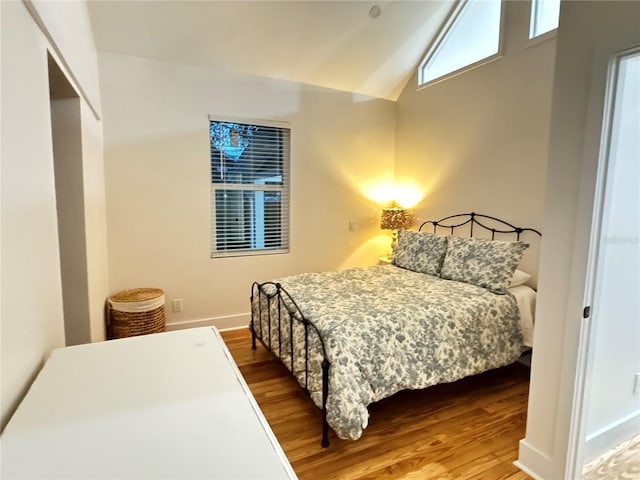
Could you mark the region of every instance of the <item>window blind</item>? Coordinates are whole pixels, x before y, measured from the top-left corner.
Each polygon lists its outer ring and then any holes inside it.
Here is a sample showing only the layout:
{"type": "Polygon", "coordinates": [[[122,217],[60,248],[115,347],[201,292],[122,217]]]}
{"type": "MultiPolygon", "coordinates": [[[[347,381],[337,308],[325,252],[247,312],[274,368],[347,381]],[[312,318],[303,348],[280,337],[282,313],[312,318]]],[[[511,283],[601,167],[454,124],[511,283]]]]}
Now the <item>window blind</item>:
{"type": "Polygon", "coordinates": [[[290,127],[251,123],[228,122],[210,119],[211,169],[211,257],[273,253],[285,253],[289,251],[289,185],[290,127]]]}

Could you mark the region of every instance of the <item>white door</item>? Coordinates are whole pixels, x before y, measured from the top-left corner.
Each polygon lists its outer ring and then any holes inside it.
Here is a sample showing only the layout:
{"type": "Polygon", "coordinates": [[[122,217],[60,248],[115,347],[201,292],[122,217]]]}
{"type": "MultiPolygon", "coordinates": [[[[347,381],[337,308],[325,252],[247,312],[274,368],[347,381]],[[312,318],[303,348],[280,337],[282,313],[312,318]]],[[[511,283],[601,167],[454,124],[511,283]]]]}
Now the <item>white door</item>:
{"type": "Polygon", "coordinates": [[[582,369],[585,378],[583,402],[576,435],[576,471],[573,478],[578,478],[582,465],[596,458],[625,440],[640,434],[640,190],[640,46],[614,55],[610,65],[597,178],[592,239],[590,250],[590,280],[585,302],[588,309],[585,313],[591,322],[582,369]]]}

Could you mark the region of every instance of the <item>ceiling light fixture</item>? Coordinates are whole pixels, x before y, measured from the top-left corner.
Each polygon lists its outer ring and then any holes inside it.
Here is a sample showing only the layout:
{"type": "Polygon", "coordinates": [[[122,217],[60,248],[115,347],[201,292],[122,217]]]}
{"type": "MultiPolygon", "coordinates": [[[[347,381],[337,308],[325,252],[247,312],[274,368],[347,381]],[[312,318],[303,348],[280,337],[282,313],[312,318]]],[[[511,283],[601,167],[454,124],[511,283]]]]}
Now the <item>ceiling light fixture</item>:
{"type": "Polygon", "coordinates": [[[379,17],[381,13],[381,8],[378,4],[374,5],[370,8],[369,13],[370,18],[374,19],[379,17]]]}

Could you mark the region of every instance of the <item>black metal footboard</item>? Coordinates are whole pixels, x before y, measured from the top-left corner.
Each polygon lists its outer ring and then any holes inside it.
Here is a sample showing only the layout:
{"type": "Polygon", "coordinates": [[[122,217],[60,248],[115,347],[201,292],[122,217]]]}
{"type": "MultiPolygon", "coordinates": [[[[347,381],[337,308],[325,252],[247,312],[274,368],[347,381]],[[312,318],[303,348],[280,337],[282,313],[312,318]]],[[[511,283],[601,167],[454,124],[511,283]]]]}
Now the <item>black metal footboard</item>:
{"type": "Polygon", "coordinates": [[[258,283],[254,281],[251,291],[251,317],[252,349],[256,349],[256,337],[270,351],[275,354],[297,379],[306,392],[311,396],[309,388],[309,345],[309,333],[314,331],[318,339],[322,357],[321,365],[322,373],[322,434],[321,447],[328,447],[328,428],[326,407],[329,391],[329,374],[330,362],[327,357],[324,340],[318,328],[304,316],[295,301],[281,284],[273,282],[258,283]],[[295,366],[295,350],[302,347],[294,344],[294,322],[302,326],[304,330],[304,361],[303,382],[297,377],[295,366]],[[283,355],[283,349],[288,350],[290,363],[288,366],[283,355]],[[274,333],[278,333],[276,341],[272,341],[274,333]],[[283,346],[283,335],[286,339],[283,346]],[[266,322],[263,320],[266,314],[266,322]]]}

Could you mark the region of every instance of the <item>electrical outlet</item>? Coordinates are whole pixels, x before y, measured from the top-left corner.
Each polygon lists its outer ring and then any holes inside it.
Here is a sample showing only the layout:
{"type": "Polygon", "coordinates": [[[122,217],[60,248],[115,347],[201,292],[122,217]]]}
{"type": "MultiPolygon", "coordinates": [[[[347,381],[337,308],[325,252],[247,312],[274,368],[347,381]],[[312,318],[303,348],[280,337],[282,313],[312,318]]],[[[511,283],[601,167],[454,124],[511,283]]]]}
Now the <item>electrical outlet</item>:
{"type": "Polygon", "coordinates": [[[640,372],[639,372],[635,374],[634,386],[633,393],[639,393],[640,391],[640,372]]]}
{"type": "Polygon", "coordinates": [[[183,300],[181,299],[173,299],[172,302],[172,311],[173,313],[177,313],[182,312],[183,306],[183,300]]]}

